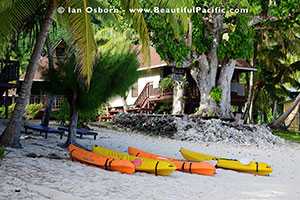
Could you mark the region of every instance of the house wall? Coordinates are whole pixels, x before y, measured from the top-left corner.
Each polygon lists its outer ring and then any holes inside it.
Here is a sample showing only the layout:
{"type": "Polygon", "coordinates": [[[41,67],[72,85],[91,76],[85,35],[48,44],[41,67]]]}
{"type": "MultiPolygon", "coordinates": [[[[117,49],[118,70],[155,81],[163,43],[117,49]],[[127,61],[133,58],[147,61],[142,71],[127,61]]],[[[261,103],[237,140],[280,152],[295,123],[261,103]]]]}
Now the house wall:
{"type": "MultiPolygon", "coordinates": [[[[144,88],[147,83],[152,82],[153,84],[153,88],[157,88],[159,87],[159,83],[162,77],[162,68],[154,68],[156,69],[146,70],[140,71],[140,74],[137,82],[138,86],[138,94],[140,94],[144,88]]],[[[122,107],[123,105],[123,101],[120,96],[116,96],[112,98],[111,98],[109,102],[110,107],[122,107]]],[[[132,96],[132,88],[130,88],[126,100],[128,106],[129,104],[129,106],[134,104],[137,98],[132,96]]]]}
{"type": "MultiPolygon", "coordinates": [[[[294,114],[294,112],[297,112],[294,119],[293,120],[289,128],[287,129],[293,131],[298,131],[300,130],[299,127],[300,124],[299,123],[300,116],[299,113],[299,106],[298,104],[298,108],[294,109],[287,119],[285,120],[285,124],[288,124],[292,119],[288,118],[294,114]]],[[[294,101],[289,101],[291,102],[286,102],[284,105],[284,112],[285,112],[292,106],[293,102],[294,101]]]]}

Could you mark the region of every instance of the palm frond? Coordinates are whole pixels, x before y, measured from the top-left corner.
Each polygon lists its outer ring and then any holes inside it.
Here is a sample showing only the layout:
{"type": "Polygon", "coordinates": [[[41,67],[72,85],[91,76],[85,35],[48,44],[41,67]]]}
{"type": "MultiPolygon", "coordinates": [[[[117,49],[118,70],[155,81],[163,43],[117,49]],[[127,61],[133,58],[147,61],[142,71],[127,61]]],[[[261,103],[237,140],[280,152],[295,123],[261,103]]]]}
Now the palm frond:
{"type": "Polygon", "coordinates": [[[96,32],[95,38],[97,43],[98,50],[102,53],[104,54],[109,52],[112,54],[116,53],[117,54],[130,51],[130,46],[131,42],[127,37],[126,32],[121,33],[116,31],[112,28],[104,28],[96,32]]]}
{"type": "Polygon", "coordinates": [[[89,87],[89,86],[93,71],[93,67],[96,56],[97,51],[96,44],[94,38],[94,31],[92,26],[91,19],[90,15],[85,11],[89,4],[89,0],[81,0],[79,1],[67,1],[64,7],[81,8],[83,12],[75,14],[71,13],[65,13],[63,16],[68,29],[70,31],[73,43],[73,47],[75,51],[77,62],[76,70],[81,74],[81,77],[84,81],[86,86],[89,87]]]}
{"type": "MultiPolygon", "coordinates": [[[[95,14],[93,13],[91,14],[92,20],[96,25],[107,26],[111,25],[116,23],[117,21],[116,13],[110,12],[103,14],[95,14]]],[[[108,8],[113,9],[113,8],[110,3],[105,0],[97,1],[99,0],[91,0],[93,1],[89,1],[89,5],[94,8],[108,8]]]]}
{"type": "Polygon", "coordinates": [[[7,9],[11,7],[13,5],[13,1],[11,0],[3,0],[1,1],[0,2],[0,12],[2,12],[7,9]]]}
{"type": "Polygon", "coordinates": [[[0,9],[0,48],[3,48],[11,38],[13,34],[19,32],[22,27],[24,23],[28,18],[32,17],[39,8],[41,4],[37,1],[25,0],[17,0],[9,2],[12,3],[5,6],[3,1],[0,4],[1,8],[0,9]]]}
{"type": "Polygon", "coordinates": [[[150,62],[150,39],[148,31],[147,25],[144,18],[143,13],[137,12],[131,12],[128,10],[133,9],[137,9],[141,8],[141,7],[138,0],[121,0],[121,5],[125,11],[127,16],[130,20],[131,19],[133,27],[137,32],[138,33],[142,44],[142,48],[141,50],[144,57],[143,61],[147,64],[150,62]]]}

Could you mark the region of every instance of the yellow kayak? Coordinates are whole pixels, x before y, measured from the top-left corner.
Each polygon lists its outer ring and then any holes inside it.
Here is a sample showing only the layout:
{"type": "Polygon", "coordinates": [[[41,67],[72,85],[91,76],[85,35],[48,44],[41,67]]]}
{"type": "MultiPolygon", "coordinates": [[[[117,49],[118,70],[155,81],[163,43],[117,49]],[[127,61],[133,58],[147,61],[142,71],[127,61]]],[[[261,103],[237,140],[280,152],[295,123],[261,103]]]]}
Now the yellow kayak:
{"type": "Polygon", "coordinates": [[[216,167],[233,170],[237,171],[242,172],[250,173],[260,175],[268,175],[273,172],[271,166],[266,163],[261,162],[251,161],[247,163],[242,163],[242,162],[238,160],[222,158],[207,154],[198,152],[195,152],[181,147],[180,152],[185,159],[191,161],[199,161],[216,160],[217,162],[216,167]]]}
{"type": "Polygon", "coordinates": [[[169,175],[176,170],[176,166],[173,163],[165,161],[152,159],[144,158],[137,157],[129,155],[129,154],[113,150],[98,146],[94,146],[92,150],[95,153],[100,155],[109,157],[120,160],[129,160],[135,165],[136,169],[136,171],[140,171],[154,174],[156,175],[167,176],[169,175]]]}

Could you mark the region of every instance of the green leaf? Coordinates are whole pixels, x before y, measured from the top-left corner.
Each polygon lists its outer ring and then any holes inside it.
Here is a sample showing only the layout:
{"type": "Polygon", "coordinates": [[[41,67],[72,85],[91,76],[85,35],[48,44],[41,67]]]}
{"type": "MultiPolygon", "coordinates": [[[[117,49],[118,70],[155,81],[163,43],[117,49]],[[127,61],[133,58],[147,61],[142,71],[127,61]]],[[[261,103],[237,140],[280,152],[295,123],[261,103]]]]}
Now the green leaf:
{"type": "Polygon", "coordinates": [[[81,8],[83,12],[74,14],[72,13],[66,13],[62,16],[64,16],[64,20],[67,24],[67,28],[68,28],[71,34],[73,44],[72,45],[76,55],[77,60],[76,69],[81,75],[81,79],[83,79],[87,87],[89,87],[93,71],[93,67],[94,63],[97,53],[96,43],[95,43],[93,27],[91,21],[91,16],[85,11],[89,4],[89,0],[81,0],[79,1],[67,1],[64,7],[81,8]]]}

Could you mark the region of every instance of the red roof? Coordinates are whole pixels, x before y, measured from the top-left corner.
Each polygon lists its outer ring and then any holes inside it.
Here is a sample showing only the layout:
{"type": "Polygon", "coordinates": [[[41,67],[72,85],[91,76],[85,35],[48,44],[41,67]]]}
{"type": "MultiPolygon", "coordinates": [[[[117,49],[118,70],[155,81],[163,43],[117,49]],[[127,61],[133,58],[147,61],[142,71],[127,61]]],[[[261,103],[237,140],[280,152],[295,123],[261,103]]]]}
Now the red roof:
{"type": "Polygon", "coordinates": [[[150,63],[146,65],[145,65],[144,61],[144,57],[141,51],[141,46],[139,45],[137,45],[133,47],[137,52],[138,59],[140,63],[140,68],[152,67],[156,67],[163,66],[167,65],[167,63],[161,59],[160,55],[159,55],[154,47],[150,47],[150,63]]]}
{"type": "MultiPolygon", "coordinates": [[[[48,69],[48,58],[46,57],[41,57],[38,62],[37,70],[36,71],[34,76],[33,81],[42,81],[44,80],[43,75],[48,69]]],[[[23,81],[25,76],[25,73],[20,76],[20,80],[23,81]]]]}

